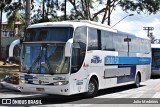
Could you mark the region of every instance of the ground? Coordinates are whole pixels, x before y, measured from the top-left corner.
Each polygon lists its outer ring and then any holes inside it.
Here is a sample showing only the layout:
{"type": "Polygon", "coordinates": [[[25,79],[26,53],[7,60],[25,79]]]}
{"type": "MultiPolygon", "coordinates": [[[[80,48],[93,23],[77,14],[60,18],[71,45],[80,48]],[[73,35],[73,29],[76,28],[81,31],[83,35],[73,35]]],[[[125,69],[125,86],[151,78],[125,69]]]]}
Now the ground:
{"type": "Polygon", "coordinates": [[[4,62],[2,61],[0,61],[0,79],[4,78],[6,74],[7,75],[10,74],[8,75],[13,74],[18,75],[19,73],[19,65],[17,64],[9,64],[3,65],[4,62]]]}

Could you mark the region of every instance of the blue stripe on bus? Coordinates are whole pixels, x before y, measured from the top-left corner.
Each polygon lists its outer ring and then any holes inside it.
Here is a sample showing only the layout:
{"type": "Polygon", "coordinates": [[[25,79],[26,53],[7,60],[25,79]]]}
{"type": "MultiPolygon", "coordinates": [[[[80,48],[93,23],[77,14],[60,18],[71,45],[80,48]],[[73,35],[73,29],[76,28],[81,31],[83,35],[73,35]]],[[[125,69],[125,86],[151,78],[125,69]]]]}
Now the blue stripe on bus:
{"type": "Polygon", "coordinates": [[[136,65],[124,66],[123,65],[121,66],[121,65],[117,67],[119,68],[124,68],[128,67],[126,68],[130,67],[131,68],[130,75],[117,77],[117,83],[122,83],[134,81],[136,72],[136,65]]]}
{"type": "Polygon", "coordinates": [[[105,59],[105,64],[150,64],[151,62],[151,58],[149,57],[137,57],[123,56],[106,56],[105,59]]]}

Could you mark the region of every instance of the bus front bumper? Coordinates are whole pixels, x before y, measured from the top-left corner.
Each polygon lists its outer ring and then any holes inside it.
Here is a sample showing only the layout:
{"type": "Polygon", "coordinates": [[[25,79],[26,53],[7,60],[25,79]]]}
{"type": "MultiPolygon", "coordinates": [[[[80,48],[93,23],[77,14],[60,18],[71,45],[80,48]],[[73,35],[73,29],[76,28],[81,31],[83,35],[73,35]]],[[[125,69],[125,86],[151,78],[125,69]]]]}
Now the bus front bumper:
{"type": "Polygon", "coordinates": [[[52,85],[54,86],[50,85],[40,85],[26,84],[20,84],[20,88],[21,92],[27,92],[42,93],[50,94],[61,95],[70,95],[69,85],[68,84],[66,85],[62,85],[56,86],[52,85]]]}

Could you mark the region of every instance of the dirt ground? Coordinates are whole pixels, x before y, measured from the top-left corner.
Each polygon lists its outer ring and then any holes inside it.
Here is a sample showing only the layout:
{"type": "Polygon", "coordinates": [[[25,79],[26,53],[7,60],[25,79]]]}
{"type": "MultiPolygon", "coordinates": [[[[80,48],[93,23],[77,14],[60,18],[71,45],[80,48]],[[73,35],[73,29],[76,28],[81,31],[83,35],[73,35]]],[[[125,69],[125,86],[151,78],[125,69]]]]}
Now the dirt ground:
{"type": "Polygon", "coordinates": [[[5,77],[5,75],[14,75],[12,74],[17,75],[19,74],[19,65],[17,64],[9,64],[3,65],[4,62],[2,61],[0,61],[0,79],[5,77]]]}
{"type": "Polygon", "coordinates": [[[3,66],[4,62],[2,61],[0,61],[0,66],[3,67],[4,66],[5,67],[10,66],[8,67],[13,66],[20,66],[18,64],[10,63],[12,64],[7,63],[4,65],[3,66]]]}

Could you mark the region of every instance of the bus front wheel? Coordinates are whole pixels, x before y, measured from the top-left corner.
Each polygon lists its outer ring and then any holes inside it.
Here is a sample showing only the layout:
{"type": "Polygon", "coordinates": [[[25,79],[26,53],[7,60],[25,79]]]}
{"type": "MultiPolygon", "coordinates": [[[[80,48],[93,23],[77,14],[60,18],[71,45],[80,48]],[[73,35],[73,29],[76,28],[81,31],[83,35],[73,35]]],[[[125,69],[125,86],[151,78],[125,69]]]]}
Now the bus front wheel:
{"type": "Polygon", "coordinates": [[[140,83],[141,81],[139,72],[136,76],[135,83],[136,84],[134,84],[136,88],[140,87],[140,83]]]}
{"type": "Polygon", "coordinates": [[[98,91],[98,85],[97,81],[93,78],[90,79],[92,80],[90,80],[88,85],[88,89],[87,93],[85,93],[86,98],[87,97],[91,97],[89,98],[96,96],[96,95],[98,91]]]}

